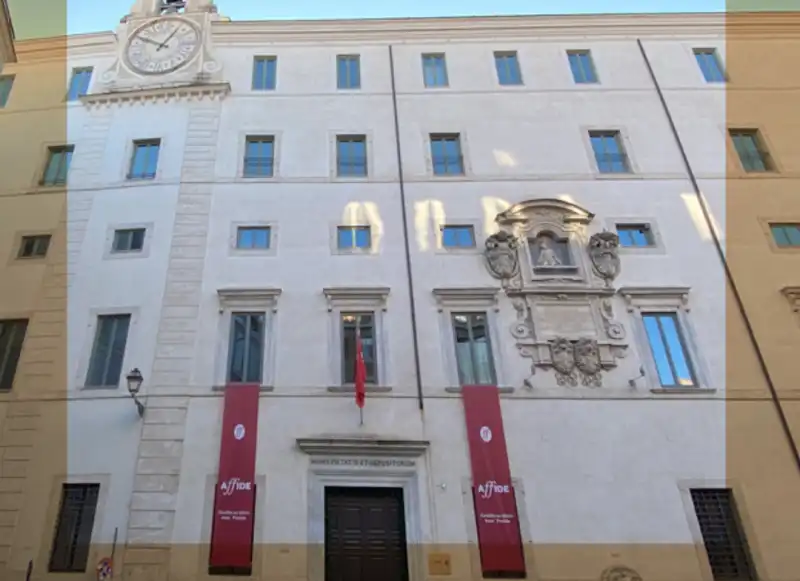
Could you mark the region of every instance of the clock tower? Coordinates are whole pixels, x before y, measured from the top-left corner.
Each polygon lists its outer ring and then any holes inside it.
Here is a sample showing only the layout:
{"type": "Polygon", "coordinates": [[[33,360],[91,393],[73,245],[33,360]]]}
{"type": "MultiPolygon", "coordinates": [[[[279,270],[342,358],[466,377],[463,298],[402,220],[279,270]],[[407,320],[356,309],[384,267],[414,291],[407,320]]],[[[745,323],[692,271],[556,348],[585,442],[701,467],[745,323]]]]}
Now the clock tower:
{"type": "Polygon", "coordinates": [[[211,31],[211,23],[220,19],[212,0],[135,0],[129,14],[122,18],[116,33],[117,43],[116,58],[114,64],[100,76],[103,93],[112,93],[163,88],[182,87],[222,82],[222,65],[215,57],[211,31]]]}

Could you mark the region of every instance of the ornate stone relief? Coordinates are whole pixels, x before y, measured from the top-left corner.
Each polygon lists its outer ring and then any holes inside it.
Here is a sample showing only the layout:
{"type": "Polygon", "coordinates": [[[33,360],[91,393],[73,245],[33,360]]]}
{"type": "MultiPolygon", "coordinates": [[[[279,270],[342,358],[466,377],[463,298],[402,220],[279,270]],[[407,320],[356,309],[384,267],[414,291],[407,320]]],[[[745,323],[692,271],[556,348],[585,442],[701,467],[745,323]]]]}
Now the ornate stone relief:
{"type": "Polygon", "coordinates": [[[600,581],[643,581],[642,577],[633,569],[626,566],[619,565],[609,567],[602,572],[600,579],[600,581]]]}
{"type": "Polygon", "coordinates": [[[621,262],[618,254],[619,242],[618,234],[612,232],[604,231],[593,235],[589,238],[589,253],[595,273],[609,286],[618,275],[621,268],[621,262]]]}
{"type": "Polygon", "coordinates": [[[511,234],[505,231],[501,231],[488,237],[485,244],[485,256],[487,268],[493,277],[502,280],[510,279],[518,274],[519,270],[519,257],[517,252],[519,244],[517,239],[511,234]]]}

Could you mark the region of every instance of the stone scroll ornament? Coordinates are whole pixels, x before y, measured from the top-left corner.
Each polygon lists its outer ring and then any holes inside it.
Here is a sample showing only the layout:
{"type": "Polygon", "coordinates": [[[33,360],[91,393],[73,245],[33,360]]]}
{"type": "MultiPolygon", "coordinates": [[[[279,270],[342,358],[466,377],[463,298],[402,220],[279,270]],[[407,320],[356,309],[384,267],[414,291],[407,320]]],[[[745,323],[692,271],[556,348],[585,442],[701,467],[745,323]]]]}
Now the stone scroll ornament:
{"type": "Polygon", "coordinates": [[[505,231],[501,231],[488,237],[485,243],[485,251],[484,253],[488,270],[493,277],[502,280],[506,280],[516,276],[519,271],[519,260],[517,251],[519,246],[518,240],[511,234],[505,231]]]}
{"type": "Polygon", "coordinates": [[[621,263],[618,252],[619,246],[619,238],[616,233],[606,231],[594,234],[590,237],[588,245],[588,250],[590,258],[596,274],[605,281],[606,285],[610,286],[612,281],[619,275],[621,268],[621,263]]]}
{"type": "Polygon", "coordinates": [[[600,581],[643,581],[642,577],[634,570],[626,566],[610,566],[601,573],[600,581]]]}

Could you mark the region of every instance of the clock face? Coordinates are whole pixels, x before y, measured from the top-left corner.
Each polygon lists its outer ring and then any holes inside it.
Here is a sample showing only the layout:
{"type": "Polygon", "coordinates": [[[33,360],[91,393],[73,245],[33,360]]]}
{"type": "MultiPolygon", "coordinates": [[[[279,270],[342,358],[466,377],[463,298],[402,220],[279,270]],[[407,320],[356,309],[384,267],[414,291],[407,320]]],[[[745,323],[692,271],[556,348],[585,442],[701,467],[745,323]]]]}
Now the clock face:
{"type": "Polygon", "coordinates": [[[196,25],[192,22],[181,18],[163,18],[148,23],[136,30],[130,37],[126,51],[126,56],[129,66],[137,73],[148,75],[154,75],[163,74],[175,71],[191,61],[198,53],[201,47],[200,32],[196,25]]]}

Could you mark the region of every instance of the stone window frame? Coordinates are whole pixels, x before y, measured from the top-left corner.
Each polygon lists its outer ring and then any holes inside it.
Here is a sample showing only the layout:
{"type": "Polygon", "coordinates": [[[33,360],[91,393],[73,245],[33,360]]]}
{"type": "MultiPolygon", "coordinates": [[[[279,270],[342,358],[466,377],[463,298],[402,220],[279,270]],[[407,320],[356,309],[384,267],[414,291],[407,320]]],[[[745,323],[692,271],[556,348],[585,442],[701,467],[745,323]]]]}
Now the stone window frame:
{"type": "MultiPolygon", "coordinates": [[[[774,153],[776,149],[762,122],[755,120],[749,123],[746,119],[734,124],[723,125],[722,128],[726,146],[726,158],[733,161],[734,173],[737,178],[748,179],[774,179],[776,175],[785,173],[783,165],[774,153]],[[759,151],[767,156],[769,168],[763,172],[755,171],[747,171],[734,144],[732,131],[749,131],[754,133],[759,146],[759,151]]],[[[732,167],[729,162],[728,168],[732,167]]]]}
{"type": "Polygon", "coordinates": [[[157,135],[150,137],[139,137],[131,135],[127,135],[125,148],[118,178],[123,187],[140,187],[144,186],[162,184],[164,180],[165,154],[168,156],[168,152],[167,147],[171,141],[169,137],[165,135],[157,135]],[[154,178],[129,178],[130,172],[133,166],[136,144],[144,142],[154,142],[159,141],[159,146],[158,159],[154,178]]]}
{"type": "Polygon", "coordinates": [[[374,331],[376,342],[377,374],[377,384],[366,386],[367,392],[388,392],[392,390],[393,377],[390,353],[388,346],[389,334],[386,313],[390,287],[344,287],[323,287],[322,292],[327,304],[328,320],[328,364],[327,391],[337,393],[355,392],[355,386],[342,383],[342,359],[343,342],[341,326],[341,317],[344,312],[371,312],[374,317],[374,331]]]}
{"type": "Polygon", "coordinates": [[[771,251],[778,254],[796,254],[800,253],[800,247],[791,247],[793,246],[783,247],[779,246],[775,240],[771,229],[772,225],[781,224],[800,224],[800,215],[795,214],[779,216],[775,215],[763,216],[758,219],[762,230],[767,239],[771,251]]]}
{"type": "Polygon", "coordinates": [[[442,222],[435,217],[433,219],[435,250],[435,254],[450,255],[466,254],[470,255],[480,254],[484,251],[482,242],[486,240],[482,229],[482,220],[471,218],[460,219],[449,216],[442,216],[442,222]],[[458,226],[471,227],[473,232],[474,244],[472,247],[446,247],[443,243],[443,232],[445,227],[460,227],[458,226]]]}
{"type": "Polygon", "coordinates": [[[84,339],[75,377],[75,387],[86,397],[96,397],[95,392],[100,391],[108,392],[113,391],[120,397],[130,397],[126,389],[119,389],[128,371],[134,367],[141,367],[132,356],[132,350],[138,355],[136,348],[139,342],[137,340],[138,325],[141,315],[139,307],[123,307],[92,308],[88,313],[89,321],[87,328],[87,334],[84,339]],[[130,319],[126,341],[125,352],[123,356],[120,378],[118,384],[114,386],[87,386],[86,384],[97,332],[99,316],[129,315],[130,319]]]}
{"type": "Polygon", "coordinates": [[[282,131],[261,127],[247,126],[238,132],[237,143],[237,151],[236,172],[232,180],[237,183],[249,183],[254,184],[275,182],[281,180],[280,165],[282,142],[282,131]],[[257,176],[249,177],[244,175],[244,167],[247,148],[247,139],[254,137],[271,137],[273,141],[273,171],[271,176],[257,176]]]}
{"type": "Polygon", "coordinates": [[[640,363],[645,372],[643,380],[652,394],[674,395],[698,394],[713,394],[718,390],[711,385],[709,368],[699,348],[700,344],[690,316],[689,294],[691,289],[687,287],[621,287],[619,292],[626,302],[628,312],[634,320],[631,326],[640,357],[640,363]],[[657,369],[644,324],[643,315],[651,313],[675,314],[686,354],[696,385],[683,387],[663,387],[659,381],[657,369]]]}
{"type": "Polygon", "coordinates": [[[424,146],[425,170],[427,178],[433,181],[466,181],[472,179],[473,175],[473,171],[470,161],[470,149],[468,131],[460,127],[447,126],[449,122],[443,122],[444,127],[439,126],[434,130],[428,130],[423,132],[422,137],[424,146]],[[458,135],[460,144],[462,164],[462,174],[439,175],[434,173],[433,160],[432,143],[431,136],[441,136],[444,135],[458,135]]]}
{"type": "Polygon", "coordinates": [[[106,229],[106,235],[104,245],[103,260],[138,259],[149,257],[150,253],[155,226],[154,222],[127,222],[123,223],[113,223],[108,225],[106,229]],[[113,249],[116,230],[127,230],[129,229],[144,229],[145,231],[142,249],[134,251],[117,251],[113,249]]]}
{"type": "Polygon", "coordinates": [[[374,148],[374,131],[362,128],[353,130],[337,129],[328,131],[329,163],[329,178],[336,182],[353,182],[357,183],[373,181],[375,169],[374,148]],[[363,137],[366,151],[366,175],[358,176],[349,175],[341,176],[338,173],[338,139],[341,137],[363,137]]]}
{"type": "Polygon", "coordinates": [[[8,261],[8,266],[30,264],[40,264],[47,263],[49,257],[54,248],[56,234],[54,230],[23,230],[14,232],[13,242],[8,261]],[[44,256],[32,256],[28,257],[20,256],[21,249],[24,238],[34,236],[49,236],[50,239],[47,251],[44,256]]]}
{"type": "Polygon", "coordinates": [[[497,387],[501,394],[513,392],[514,388],[507,385],[505,363],[502,353],[501,327],[499,317],[499,301],[500,289],[495,287],[476,287],[442,288],[434,288],[432,292],[437,308],[440,332],[440,346],[442,357],[442,364],[447,385],[444,390],[449,393],[461,393],[461,388],[455,351],[455,343],[452,319],[454,313],[484,313],[487,317],[492,359],[497,387]]]}
{"type": "Polygon", "coordinates": [[[618,254],[623,255],[627,254],[634,255],[663,255],[667,254],[667,249],[665,245],[658,221],[655,217],[635,216],[615,216],[606,218],[605,222],[607,230],[616,233],[618,225],[645,225],[649,228],[653,241],[653,245],[645,247],[625,247],[621,245],[618,246],[618,254]]]}
{"type": "Polygon", "coordinates": [[[635,155],[630,132],[627,126],[619,124],[615,125],[594,125],[580,125],[581,137],[590,167],[590,173],[594,179],[605,180],[612,180],[641,179],[642,172],[635,155]],[[621,151],[625,157],[627,166],[627,172],[602,172],[598,165],[591,139],[591,132],[608,133],[616,133],[621,151]]]}
{"type": "Polygon", "coordinates": [[[231,223],[229,236],[228,251],[229,256],[246,258],[249,257],[273,257],[277,256],[279,230],[277,222],[266,220],[247,220],[245,221],[234,221],[231,223]],[[247,228],[249,227],[265,227],[270,229],[269,247],[265,249],[258,248],[254,249],[243,249],[237,247],[238,235],[239,228],[247,228]]]}
{"type": "Polygon", "coordinates": [[[329,236],[331,255],[369,255],[378,254],[378,245],[376,241],[376,225],[368,220],[362,220],[355,223],[351,223],[333,222],[329,223],[329,236]],[[365,227],[370,228],[370,246],[366,248],[352,247],[344,248],[340,248],[338,244],[338,233],[340,227],[348,227],[352,228],[365,227]]]}
{"type": "Polygon", "coordinates": [[[800,324],[800,286],[787,286],[782,289],[781,292],[788,301],[793,312],[797,317],[798,324],[800,324]]]}
{"type": "Polygon", "coordinates": [[[223,391],[227,383],[232,317],[233,312],[260,312],[265,314],[264,349],[262,364],[262,374],[260,390],[265,391],[273,391],[275,383],[277,355],[277,323],[278,301],[283,289],[270,287],[261,288],[221,288],[217,290],[219,305],[219,316],[214,364],[214,378],[212,390],[223,391]]]}

